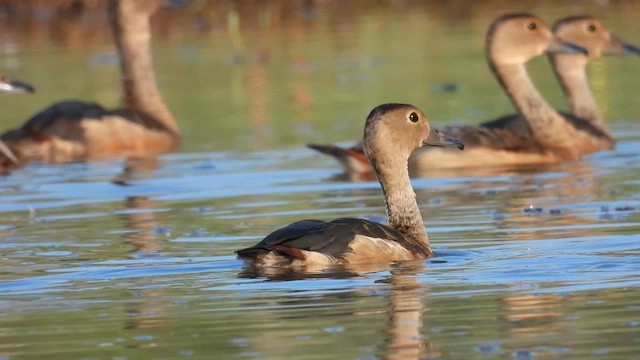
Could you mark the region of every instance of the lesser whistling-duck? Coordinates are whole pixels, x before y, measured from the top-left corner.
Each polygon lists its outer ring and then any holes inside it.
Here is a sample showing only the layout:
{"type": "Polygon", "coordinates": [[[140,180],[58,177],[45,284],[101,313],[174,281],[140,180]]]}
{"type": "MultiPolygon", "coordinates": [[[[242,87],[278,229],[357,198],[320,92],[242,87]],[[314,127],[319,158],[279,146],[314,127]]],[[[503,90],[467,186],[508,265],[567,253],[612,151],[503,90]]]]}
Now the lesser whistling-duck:
{"type": "Polygon", "coordinates": [[[424,259],[433,256],[426,231],[409,177],[407,160],[416,149],[424,145],[465,147],[461,141],[446,136],[442,133],[432,131],[423,112],[412,105],[400,104],[384,104],[373,109],[367,118],[362,142],[365,155],[372,165],[382,188],[387,206],[388,225],[355,218],[341,218],[327,222],[319,220],[302,220],[275,231],[253,246],[236,252],[238,257],[256,267],[323,266],[337,264],[352,264],[424,259]]]}
{"type": "MultiPolygon", "coordinates": [[[[34,93],[35,89],[32,85],[18,80],[15,80],[8,76],[0,73],[0,91],[8,93],[34,93]]],[[[0,174],[4,174],[10,167],[17,165],[19,161],[13,152],[4,142],[0,140],[0,174]]]]}
{"type": "MultiPolygon", "coordinates": [[[[559,39],[579,45],[588,51],[588,55],[580,54],[549,54],[552,67],[561,85],[572,114],[589,122],[606,133],[606,128],[590,89],[587,79],[586,67],[589,61],[603,55],[616,56],[640,56],[640,48],[624,42],[610,32],[602,22],[592,16],[575,16],[561,19],[556,22],[553,28],[553,32],[559,39]]],[[[601,142],[601,147],[593,150],[610,149],[609,143],[601,142]]]]}
{"type": "MultiPolygon", "coordinates": [[[[584,144],[600,143],[602,148],[610,148],[614,142],[605,131],[587,121],[572,115],[560,114],[544,100],[528,76],[525,65],[531,59],[544,53],[559,54],[565,53],[586,55],[587,51],[582,47],[553,35],[545,23],[531,14],[506,14],[495,20],[488,29],[486,39],[486,56],[492,71],[515,105],[519,114],[507,116],[475,126],[444,127],[444,131],[463,140],[468,150],[461,154],[439,149],[417,151],[410,160],[410,169],[438,169],[500,165],[512,165],[550,163],[578,159],[589,146],[578,146],[584,144]]],[[[347,172],[369,172],[371,168],[362,155],[360,144],[348,149],[323,145],[309,145],[313,148],[336,158],[347,172]]]]}
{"type": "MultiPolygon", "coordinates": [[[[562,112],[565,120],[570,122],[575,126],[566,128],[568,132],[565,136],[565,146],[572,146],[575,152],[579,154],[587,154],[597,151],[611,149],[616,142],[609,133],[599,112],[587,80],[586,67],[589,61],[604,55],[627,56],[640,56],[640,49],[622,41],[617,37],[611,34],[604,24],[593,17],[587,16],[573,16],[558,20],[553,27],[554,36],[563,41],[575,44],[587,50],[588,54],[577,53],[573,54],[559,53],[550,53],[549,57],[554,71],[560,83],[570,108],[570,113],[562,112]]],[[[497,126],[508,129],[513,128],[521,128],[526,120],[519,113],[501,119],[494,124],[490,122],[482,125],[488,127],[497,126]]]]}
{"type": "Polygon", "coordinates": [[[160,1],[134,0],[109,0],[108,11],[110,25],[120,58],[120,66],[122,74],[123,100],[123,108],[108,111],[98,104],[79,101],[65,101],[52,105],[34,116],[18,129],[6,132],[0,137],[12,150],[21,162],[36,161],[51,162],[88,161],[114,157],[140,157],[153,155],[174,150],[179,145],[181,137],[178,126],[163,100],[157,87],[151,62],[150,45],[150,18],[159,5],[160,1]]]}

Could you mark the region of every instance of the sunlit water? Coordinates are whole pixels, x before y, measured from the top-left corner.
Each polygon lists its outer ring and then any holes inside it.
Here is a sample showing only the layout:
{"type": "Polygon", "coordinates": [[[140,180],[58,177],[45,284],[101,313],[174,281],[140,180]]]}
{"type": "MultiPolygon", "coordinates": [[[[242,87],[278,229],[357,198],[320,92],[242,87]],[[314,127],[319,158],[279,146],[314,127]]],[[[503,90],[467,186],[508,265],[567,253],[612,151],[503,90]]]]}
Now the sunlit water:
{"type": "MultiPolygon", "coordinates": [[[[625,73],[640,68],[638,59],[604,59],[592,64],[595,94],[619,143],[614,151],[597,153],[580,162],[517,171],[506,169],[433,173],[412,182],[437,256],[433,260],[309,275],[289,274],[256,275],[245,270],[232,251],[251,245],[275,229],[302,218],[362,217],[384,222],[384,202],[377,182],[348,182],[333,161],[304,148],[305,141],[342,141],[360,138],[365,113],[378,102],[400,100],[419,104],[435,120],[473,123],[511,110],[481,60],[482,34],[489,19],[504,9],[495,4],[456,20],[452,9],[426,9],[410,2],[391,11],[348,12],[330,7],[296,15],[291,22],[303,21],[302,31],[270,30],[272,59],[265,66],[248,63],[232,64],[225,43],[234,37],[218,29],[214,46],[187,30],[159,40],[159,52],[168,55],[181,48],[178,58],[159,57],[161,89],[185,131],[185,152],[163,156],[157,162],[116,160],[91,164],[31,165],[0,180],[0,359],[54,359],[291,358],[328,359],[496,358],[519,359],[572,358],[636,359],[640,357],[640,187],[640,131],[638,127],[638,79],[625,73]],[[422,31],[420,19],[438,10],[447,15],[429,28],[447,39],[435,52],[424,51],[390,24],[409,24],[422,31]],[[351,37],[337,37],[333,53],[323,48],[346,27],[351,37]],[[212,81],[193,84],[189,66],[212,81]],[[422,71],[429,61],[445,70],[422,71]],[[294,38],[299,50],[282,49],[294,38]],[[369,47],[354,39],[370,39],[369,47]],[[446,67],[449,57],[460,63],[446,67]],[[375,30],[382,23],[389,32],[375,30]]],[[[100,79],[74,95],[116,102],[119,95],[113,64],[97,66],[91,62],[109,43],[62,50],[49,58],[49,65],[73,75],[73,63],[64,65],[64,56],[79,55],[87,73],[100,79]]],[[[15,55],[24,65],[2,69],[33,83],[53,86],[56,76],[24,70],[45,66],[43,44],[24,42],[24,55],[15,55]]],[[[61,97],[50,91],[41,98],[2,97],[4,124],[17,124],[37,109],[61,97]]],[[[617,3],[604,8],[591,4],[591,13],[604,12],[612,30],[639,44],[638,25],[624,15],[639,6],[617,3]]],[[[552,3],[529,10],[548,16],[571,14],[571,8],[560,11],[552,3]]],[[[563,103],[550,77],[540,86],[550,89],[552,103],[563,103]]],[[[260,48],[248,37],[243,51],[250,54],[260,48]]],[[[546,62],[534,63],[544,80],[546,62]]],[[[70,77],[71,84],[82,84],[87,78],[70,77]]]]}

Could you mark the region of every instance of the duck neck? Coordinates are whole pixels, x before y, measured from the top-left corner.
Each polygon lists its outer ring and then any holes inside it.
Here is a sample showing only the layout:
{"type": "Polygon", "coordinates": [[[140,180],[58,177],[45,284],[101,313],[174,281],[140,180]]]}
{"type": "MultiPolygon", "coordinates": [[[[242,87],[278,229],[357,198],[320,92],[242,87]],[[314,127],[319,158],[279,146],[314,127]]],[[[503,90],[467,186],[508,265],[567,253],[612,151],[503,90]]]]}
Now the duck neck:
{"type": "Polygon", "coordinates": [[[586,67],[589,59],[584,55],[552,54],[549,58],[556,76],[559,80],[566,98],[573,114],[587,121],[602,130],[606,129],[604,125],[588,83],[586,73],[586,67]]]}
{"type": "Polygon", "coordinates": [[[430,256],[432,253],[422,217],[417,203],[416,196],[411,184],[408,169],[407,160],[399,161],[392,157],[385,159],[376,159],[372,164],[382,187],[386,203],[388,222],[390,226],[411,237],[423,250],[426,256],[430,256]]]}
{"type": "Polygon", "coordinates": [[[505,90],[519,113],[523,115],[534,139],[542,145],[546,147],[554,147],[566,140],[567,129],[564,128],[568,125],[559,113],[548,104],[541,95],[531,80],[526,69],[525,64],[496,64],[490,60],[490,65],[494,73],[501,85],[505,90]]]}
{"type": "Polygon", "coordinates": [[[124,95],[123,101],[126,108],[139,112],[159,122],[173,135],[179,136],[179,128],[171,113],[164,103],[157,86],[152,66],[150,47],[151,34],[149,18],[158,6],[158,1],[134,0],[110,0],[109,5],[109,12],[110,22],[115,42],[119,53],[124,95]]]}

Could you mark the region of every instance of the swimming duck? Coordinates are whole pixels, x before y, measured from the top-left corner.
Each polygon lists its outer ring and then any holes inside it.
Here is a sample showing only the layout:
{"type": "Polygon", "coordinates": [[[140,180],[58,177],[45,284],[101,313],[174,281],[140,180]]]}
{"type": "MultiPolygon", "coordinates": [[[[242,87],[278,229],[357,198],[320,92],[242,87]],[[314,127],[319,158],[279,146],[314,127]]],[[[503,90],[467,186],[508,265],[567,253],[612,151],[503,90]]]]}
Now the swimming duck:
{"type": "MultiPolygon", "coordinates": [[[[549,57],[554,71],[561,85],[571,111],[570,113],[563,112],[562,116],[575,126],[569,127],[566,136],[565,146],[572,146],[574,150],[580,154],[587,154],[597,151],[610,149],[615,145],[615,141],[608,131],[598,110],[587,80],[586,67],[590,60],[606,55],[627,56],[640,56],[640,49],[622,41],[617,37],[611,34],[604,24],[595,18],[588,16],[573,16],[558,20],[554,25],[553,30],[554,35],[562,41],[575,44],[587,50],[588,54],[582,54],[550,53],[549,57]],[[569,139],[581,139],[577,141],[569,139]]],[[[521,128],[526,120],[519,113],[499,119],[495,124],[490,122],[480,125],[487,127],[497,127],[505,129],[521,128]]]]}
{"type": "Polygon", "coordinates": [[[33,160],[48,162],[88,161],[118,156],[129,157],[147,156],[171,151],[177,148],[181,139],[179,128],[172,115],[164,103],[157,87],[151,62],[150,45],[150,17],[159,5],[160,1],[134,0],[110,0],[108,4],[109,21],[120,58],[120,64],[124,97],[122,109],[108,110],[95,103],[71,100],[54,104],[35,115],[20,128],[6,132],[0,137],[11,149],[22,163],[33,160]]]}
{"type": "MultiPolygon", "coordinates": [[[[587,141],[592,137],[611,140],[604,132],[589,123],[574,116],[564,116],[552,108],[539,93],[530,79],[525,66],[529,60],[544,53],[588,53],[585,49],[555,37],[542,20],[530,14],[516,13],[501,16],[490,25],[486,37],[486,55],[490,68],[512,101],[524,121],[513,121],[513,116],[508,116],[476,126],[445,127],[444,131],[464,141],[468,149],[462,154],[440,149],[420,149],[410,160],[410,169],[437,169],[484,166],[551,163],[579,158],[581,154],[574,144],[587,141]],[[567,140],[567,134],[571,134],[575,137],[567,140]]],[[[311,148],[335,157],[347,172],[368,172],[372,169],[362,154],[361,145],[346,149],[334,146],[310,144],[311,148]]]]}
{"type": "Polygon", "coordinates": [[[256,267],[323,266],[335,264],[352,264],[424,259],[433,255],[409,176],[407,162],[410,155],[421,146],[451,146],[463,149],[464,145],[461,141],[446,136],[441,132],[432,131],[423,112],[414,106],[405,104],[383,104],[373,109],[367,117],[362,144],[364,153],[371,164],[382,187],[387,207],[388,225],[357,218],[341,218],[327,222],[320,220],[302,220],[289,225],[270,234],[256,245],[235,252],[239,258],[256,267]]]}
{"type": "MultiPolygon", "coordinates": [[[[15,80],[8,76],[0,73],[0,91],[10,93],[35,93],[35,88],[31,85],[21,81],[15,80]]],[[[5,143],[0,140],[0,174],[6,173],[9,168],[16,165],[19,161],[13,152],[5,143]]]]}
{"type": "MultiPolygon", "coordinates": [[[[579,45],[588,51],[588,55],[580,54],[550,54],[549,57],[554,71],[561,85],[572,114],[589,122],[597,128],[607,133],[607,131],[592,94],[587,80],[586,67],[590,60],[606,55],[621,56],[640,56],[640,48],[624,42],[610,32],[602,22],[592,16],[574,16],[561,19],[554,24],[553,32],[559,39],[579,45]]],[[[611,143],[603,142],[600,147],[596,147],[593,151],[611,148],[611,143]]]]}

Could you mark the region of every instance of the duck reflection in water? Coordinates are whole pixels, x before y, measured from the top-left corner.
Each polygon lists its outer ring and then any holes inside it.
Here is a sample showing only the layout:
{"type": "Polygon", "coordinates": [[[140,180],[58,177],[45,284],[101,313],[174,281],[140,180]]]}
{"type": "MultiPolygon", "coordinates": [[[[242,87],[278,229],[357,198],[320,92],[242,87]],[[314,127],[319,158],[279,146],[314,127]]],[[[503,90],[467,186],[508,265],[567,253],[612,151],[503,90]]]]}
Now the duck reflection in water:
{"type": "MultiPolygon", "coordinates": [[[[370,324],[369,328],[378,329],[372,338],[370,351],[379,358],[392,359],[418,359],[443,357],[437,344],[427,340],[423,333],[424,315],[429,313],[423,302],[429,293],[429,286],[420,281],[420,276],[427,272],[424,260],[371,265],[365,267],[368,271],[388,274],[371,286],[349,293],[339,292],[334,294],[330,291],[322,295],[323,300],[334,304],[341,315],[335,318],[338,328],[342,324],[370,324]],[[377,295],[366,295],[373,290],[378,294],[385,294],[380,296],[383,303],[382,307],[370,311],[372,304],[380,305],[377,295]],[[332,296],[338,297],[334,302],[332,296]],[[383,320],[385,325],[379,325],[383,320]]],[[[293,328],[284,326],[246,338],[246,346],[257,353],[276,354],[282,357],[293,356],[304,351],[303,343],[297,343],[285,340],[294,337],[315,337],[313,329],[305,325],[299,327],[293,324],[293,328]]],[[[363,275],[332,269],[323,273],[289,273],[289,277],[281,274],[273,277],[269,276],[270,281],[284,281],[325,278],[332,279],[350,277],[357,279],[363,275]]],[[[259,308],[251,311],[253,322],[268,323],[279,323],[285,319],[278,314],[289,314],[285,311],[273,311],[274,305],[271,301],[267,310],[259,308]]],[[[298,307],[307,303],[317,303],[318,291],[310,298],[301,296],[295,300],[288,296],[281,297],[276,307],[283,310],[290,306],[298,307]]],[[[287,318],[288,322],[296,320],[305,321],[303,317],[287,318]]],[[[347,333],[353,329],[347,325],[345,329],[347,333]]],[[[355,266],[360,271],[365,270],[359,266],[355,266]]]]}
{"type": "MultiPolygon", "coordinates": [[[[157,229],[161,228],[162,221],[154,210],[162,205],[145,196],[133,196],[125,198],[125,212],[121,214],[126,232],[123,237],[124,243],[130,246],[129,256],[133,258],[142,258],[150,256],[157,256],[162,253],[162,240],[157,229]]],[[[170,291],[170,287],[164,286],[151,287],[132,290],[130,297],[135,300],[126,307],[127,319],[124,329],[157,329],[172,328],[176,326],[174,321],[168,314],[169,304],[171,296],[167,296],[166,291],[170,291]]],[[[166,346],[160,339],[151,344],[142,342],[135,346],[139,348],[166,346]]]]}
{"type": "Polygon", "coordinates": [[[54,163],[77,161],[90,161],[116,157],[148,157],[175,150],[179,146],[181,138],[180,130],[171,113],[163,101],[157,86],[151,62],[150,43],[150,18],[159,6],[160,1],[134,0],[109,0],[108,13],[112,32],[120,57],[120,65],[122,73],[123,108],[108,110],[95,103],[72,100],[56,103],[35,115],[20,128],[8,131],[0,136],[22,164],[31,161],[54,163]]]}

